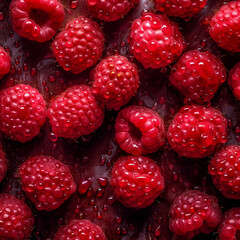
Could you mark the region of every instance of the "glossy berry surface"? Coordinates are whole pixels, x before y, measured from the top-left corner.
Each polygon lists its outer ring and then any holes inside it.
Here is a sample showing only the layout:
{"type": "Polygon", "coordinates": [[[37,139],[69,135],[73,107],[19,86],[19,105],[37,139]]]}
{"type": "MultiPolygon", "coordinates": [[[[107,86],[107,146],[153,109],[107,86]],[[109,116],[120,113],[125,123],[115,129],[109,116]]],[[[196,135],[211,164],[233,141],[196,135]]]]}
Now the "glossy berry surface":
{"type": "Polygon", "coordinates": [[[240,30],[240,2],[238,1],[231,1],[225,5],[222,6],[219,11],[215,14],[211,20],[210,34],[213,39],[220,47],[233,52],[240,52],[240,36],[239,38],[240,30]]]}
{"type": "Polygon", "coordinates": [[[172,67],[172,72],[169,79],[172,84],[185,96],[186,100],[190,99],[197,102],[202,102],[211,100],[214,96],[219,87],[226,79],[226,71],[224,66],[220,59],[215,56],[209,52],[201,52],[197,50],[193,50],[185,53],[182,56],[178,61],[177,64],[172,67]]]}
{"type": "Polygon", "coordinates": [[[164,144],[165,140],[165,128],[164,123],[162,119],[159,114],[151,109],[141,106],[132,105],[132,106],[122,109],[118,114],[115,125],[115,138],[121,149],[130,154],[135,155],[143,155],[155,152],[161,148],[164,144]]]}
{"type": "Polygon", "coordinates": [[[0,184],[4,178],[7,171],[7,161],[5,153],[2,149],[2,147],[0,147],[0,184]]]}
{"type": "Polygon", "coordinates": [[[177,197],[173,203],[170,209],[170,219],[169,226],[171,230],[175,235],[179,235],[185,237],[182,239],[192,239],[196,235],[200,233],[208,233],[214,231],[218,225],[221,219],[221,210],[218,204],[217,198],[215,196],[209,195],[199,191],[195,190],[187,190],[177,197]]]}
{"type": "Polygon", "coordinates": [[[228,83],[230,87],[232,90],[232,92],[237,99],[240,100],[240,62],[238,63],[230,70],[228,79],[228,83]]]}
{"type": "Polygon", "coordinates": [[[50,40],[57,33],[58,29],[62,27],[63,22],[65,15],[63,6],[59,0],[12,0],[10,7],[12,24],[15,31],[21,36],[28,39],[39,42],[44,42],[50,40]]]}
{"type": "Polygon", "coordinates": [[[35,205],[38,210],[42,210],[51,211],[57,208],[76,191],[76,185],[68,167],[60,161],[48,156],[37,156],[30,158],[19,167],[19,172],[21,179],[22,187],[25,192],[27,196],[35,205]]]}
{"type": "Polygon", "coordinates": [[[3,240],[24,240],[29,238],[33,228],[34,224],[34,218],[31,209],[22,200],[18,199],[10,194],[0,193],[0,239],[3,240]]]}
{"type": "Polygon", "coordinates": [[[59,63],[65,71],[70,71],[76,74],[80,73],[83,71],[96,64],[102,54],[103,49],[105,40],[103,33],[99,25],[95,22],[88,18],[82,16],[77,18],[70,21],[66,26],[56,37],[52,45],[53,53],[59,63]]]}
{"type": "Polygon", "coordinates": [[[114,55],[107,58],[101,61],[94,70],[93,75],[92,90],[96,97],[109,109],[114,108],[112,109],[118,110],[128,102],[135,95],[137,90],[139,86],[139,80],[138,71],[135,65],[128,61],[126,57],[118,55],[114,55]]]}
{"type": "Polygon", "coordinates": [[[169,143],[174,150],[181,156],[192,158],[202,158],[211,155],[219,146],[227,141],[227,121],[225,117],[217,109],[204,107],[199,105],[189,105],[181,108],[179,112],[175,115],[173,120],[169,127],[167,136],[169,143]]]}
{"type": "Polygon", "coordinates": [[[153,160],[143,156],[126,156],[120,158],[114,165],[112,171],[111,184],[113,188],[118,200],[127,207],[138,208],[144,208],[152,204],[155,200],[162,192],[164,188],[164,180],[160,172],[159,167],[155,164],[153,160]]]}
{"type": "Polygon", "coordinates": [[[8,136],[14,140],[21,142],[25,142],[30,141],[34,137],[40,132],[40,128],[44,125],[46,118],[46,105],[45,101],[39,91],[29,85],[23,84],[19,84],[12,87],[6,88],[0,92],[0,130],[4,132],[8,136]]]}
{"type": "Polygon", "coordinates": [[[141,62],[145,69],[152,68],[157,69],[169,65],[179,57],[184,49],[185,45],[182,35],[178,29],[179,28],[165,16],[158,14],[158,15],[151,13],[143,13],[143,15],[132,23],[131,30],[129,38],[130,50],[136,59],[141,62]]]}
{"type": "Polygon", "coordinates": [[[68,89],[54,99],[52,101],[48,110],[47,114],[51,124],[53,132],[59,137],[71,138],[72,139],[77,138],[83,135],[86,135],[91,133],[101,126],[104,118],[104,112],[100,104],[96,100],[90,88],[86,85],[77,85],[68,89]]]}
{"type": "Polygon", "coordinates": [[[11,67],[11,59],[9,55],[4,49],[5,48],[0,47],[0,79],[6,74],[10,71],[11,67]]]}

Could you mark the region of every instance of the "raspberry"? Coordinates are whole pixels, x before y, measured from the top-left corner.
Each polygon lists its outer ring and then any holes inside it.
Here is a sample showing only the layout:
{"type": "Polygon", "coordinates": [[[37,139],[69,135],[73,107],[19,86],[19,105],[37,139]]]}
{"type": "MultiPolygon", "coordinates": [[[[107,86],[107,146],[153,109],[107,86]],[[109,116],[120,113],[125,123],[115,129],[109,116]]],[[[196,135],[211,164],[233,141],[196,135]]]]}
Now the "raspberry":
{"type": "Polygon", "coordinates": [[[175,116],[172,122],[169,127],[167,136],[169,143],[174,150],[181,156],[192,158],[202,158],[210,155],[223,143],[227,142],[227,119],[222,115],[220,111],[210,107],[208,108],[203,106],[193,105],[188,106],[183,106],[180,110],[175,116]]]}
{"type": "Polygon", "coordinates": [[[169,226],[171,231],[176,235],[184,236],[184,239],[192,239],[196,235],[200,233],[209,233],[213,231],[218,225],[221,219],[221,210],[218,204],[218,202],[215,196],[208,195],[202,192],[194,190],[187,190],[177,197],[174,201],[171,207],[169,212],[170,216],[169,226]]]}
{"type": "Polygon", "coordinates": [[[19,171],[22,183],[22,187],[26,194],[29,199],[33,202],[38,210],[42,210],[51,211],[57,208],[76,191],[76,185],[68,167],[60,161],[48,156],[37,156],[30,158],[20,166],[19,171]]]}
{"type": "Polygon", "coordinates": [[[99,25],[95,22],[88,18],[84,17],[78,17],[68,23],[64,29],[57,35],[52,45],[53,52],[59,64],[67,71],[71,71],[75,74],[77,74],[96,64],[102,54],[105,39],[102,31],[99,25]]]}
{"type": "Polygon", "coordinates": [[[83,135],[86,135],[91,133],[101,126],[104,118],[104,111],[100,105],[96,100],[93,95],[91,89],[87,85],[81,84],[83,85],[77,85],[67,89],[67,90],[60,95],[55,98],[51,103],[47,113],[51,123],[53,132],[59,137],[71,138],[72,139],[77,138],[83,135]]]}
{"type": "Polygon", "coordinates": [[[170,82],[184,95],[186,96],[186,100],[191,99],[198,102],[202,102],[211,100],[221,84],[226,80],[226,71],[224,66],[220,59],[208,52],[201,52],[197,50],[187,52],[180,58],[175,66],[173,66],[172,71],[170,78],[170,82]]]}
{"type": "Polygon", "coordinates": [[[160,172],[159,167],[155,164],[153,160],[143,156],[125,156],[118,159],[118,161],[114,165],[112,171],[111,184],[116,195],[119,201],[127,207],[140,208],[144,208],[152,204],[155,200],[162,192],[164,188],[164,180],[160,172]]]}
{"type": "Polygon", "coordinates": [[[6,134],[14,140],[22,142],[26,142],[30,140],[34,137],[40,132],[40,128],[44,125],[46,117],[46,104],[41,94],[34,88],[29,85],[19,84],[12,87],[5,89],[0,92],[0,129],[6,134]]]}
{"type": "Polygon", "coordinates": [[[77,239],[86,240],[107,240],[100,226],[94,224],[88,220],[72,220],[68,225],[64,226],[61,227],[58,231],[54,239],[55,240],[73,240],[77,239]]]}
{"type": "Polygon", "coordinates": [[[219,240],[236,240],[240,239],[240,208],[232,208],[232,209],[224,213],[218,231],[219,234],[218,237],[219,240]]]}
{"type": "Polygon", "coordinates": [[[155,152],[163,146],[165,142],[165,130],[164,123],[161,117],[156,112],[151,109],[141,106],[136,106],[134,105],[121,110],[118,114],[115,125],[115,130],[116,132],[115,137],[121,149],[130,154],[135,155],[142,155],[155,152]]]}
{"type": "Polygon", "coordinates": [[[28,39],[39,42],[44,42],[50,40],[56,33],[58,29],[62,27],[63,21],[65,16],[64,11],[63,5],[57,0],[12,0],[10,7],[12,24],[15,31],[21,36],[28,39]]]}
{"type": "Polygon", "coordinates": [[[27,204],[13,196],[9,194],[0,193],[0,239],[3,240],[20,240],[29,239],[34,223],[34,218],[32,213],[30,209],[27,204]]]}
{"type": "Polygon", "coordinates": [[[231,88],[234,95],[239,101],[240,99],[240,62],[236,64],[230,71],[228,79],[228,83],[230,87],[231,88]]]}
{"type": "Polygon", "coordinates": [[[3,179],[7,171],[7,160],[5,154],[5,153],[2,149],[0,146],[0,184],[3,179]]]}
{"type": "Polygon", "coordinates": [[[129,62],[127,58],[119,55],[114,55],[116,56],[111,56],[103,60],[98,64],[93,73],[93,77],[92,90],[99,100],[109,109],[114,108],[112,109],[118,110],[130,100],[135,94],[139,86],[139,78],[136,66],[129,62]]]}
{"type": "Polygon", "coordinates": [[[211,20],[211,23],[210,34],[214,41],[221,47],[230,51],[235,52],[240,52],[240,36],[239,38],[240,30],[240,1],[232,1],[227,4],[222,6],[219,11],[215,14],[211,20]]]}
{"type": "Polygon", "coordinates": [[[0,79],[6,74],[10,71],[11,67],[11,59],[8,53],[1,47],[0,48],[0,79]]]}
{"type": "Polygon", "coordinates": [[[88,10],[97,18],[101,20],[108,21],[108,22],[115,21],[121,18],[129,12],[139,1],[140,0],[118,0],[114,1],[110,0],[103,0],[99,1],[95,0],[85,0],[88,7],[88,10]]]}
{"type": "Polygon", "coordinates": [[[156,8],[163,13],[169,16],[173,16],[185,18],[186,17],[190,17],[197,13],[201,11],[203,7],[205,7],[207,0],[155,0],[156,8]]]}
{"type": "Polygon", "coordinates": [[[133,54],[136,59],[141,62],[146,69],[150,67],[155,69],[169,65],[179,57],[185,47],[185,43],[183,39],[182,40],[182,35],[179,31],[176,25],[172,22],[164,15],[157,15],[150,13],[143,13],[142,17],[134,21],[131,27],[131,31],[129,39],[130,46],[130,50],[133,54]]]}

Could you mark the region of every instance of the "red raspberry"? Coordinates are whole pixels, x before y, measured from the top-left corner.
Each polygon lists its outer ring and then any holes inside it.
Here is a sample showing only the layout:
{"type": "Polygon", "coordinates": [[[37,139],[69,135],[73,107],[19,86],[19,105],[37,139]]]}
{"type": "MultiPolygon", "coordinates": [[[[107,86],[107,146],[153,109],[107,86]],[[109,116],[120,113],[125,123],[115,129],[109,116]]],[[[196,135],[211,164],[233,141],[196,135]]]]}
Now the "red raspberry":
{"type": "Polygon", "coordinates": [[[105,235],[102,230],[100,226],[94,224],[88,220],[72,220],[69,224],[61,227],[58,231],[54,239],[55,240],[74,240],[78,239],[85,240],[107,240],[105,235]]]}
{"type": "Polygon", "coordinates": [[[0,48],[0,79],[6,74],[10,71],[11,67],[11,59],[8,53],[1,47],[0,48]]]}
{"type": "Polygon", "coordinates": [[[77,187],[71,174],[68,167],[60,161],[48,156],[37,156],[30,158],[20,166],[19,171],[22,183],[22,187],[26,194],[29,199],[33,202],[38,210],[42,210],[51,211],[58,208],[59,206],[75,192],[77,187]]]}
{"type": "Polygon", "coordinates": [[[232,208],[232,209],[224,213],[218,231],[218,240],[239,240],[240,238],[240,208],[232,208]]]}
{"type": "Polygon", "coordinates": [[[228,146],[218,151],[212,159],[208,167],[209,173],[211,174],[214,185],[218,188],[225,197],[235,199],[240,199],[240,187],[239,189],[240,183],[240,146],[228,146]]]}
{"type": "Polygon", "coordinates": [[[77,74],[96,64],[102,54],[105,39],[102,31],[99,25],[95,22],[88,18],[84,17],[79,17],[69,22],[66,26],[56,37],[52,45],[53,52],[59,64],[67,71],[71,71],[75,74],[77,74]]]}
{"type": "Polygon", "coordinates": [[[169,226],[171,231],[173,232],[175,236],[178,235],[182,236],[187,240],[192,239],[196,235],[200,233],[209,233],[213,231],[218,225],[221,219],[221,210],[218,204],[217,198],[215,196],[209,195],[199,191],[193,190],[187,190],[177,197],[174,201],[171,207],[169,212],[170,216],[169,226]]]}
{"type": "Polygon", "coordinates": [[[64,11],[63,5],[57,0],[12,0],[11,5],[10,3],[11,18],[14,30],[21,36],[38,42],[44,42],[50,40],[56,33],[58,29],[62,27],[63,21],[65,16],[64,11]]]}
{"type": "Polygon", "coordinates": [[[0,193],[0,239],[3,240],[20,240],[29,239],[34,223],[34,218],[32,213],[30,209],[27,204],[26,204],[21,200],[9,194],[0,193]]]}
{"type": "Polygon", "coordinates": [[[173,16],[185,18],[186,17],[190,17],[197,13],[201,11],[204,6],[206,5],[207,1],[208,0],[155,0],[156,8],[163,13],[169,16],[173,16]]]}
{"type": "Polygon", "coordinates": [[[92,90],[99,100],[108,108],[112,108],[118,110],[130,100],[135,94],[139,86],[139,78],[137,69],[135,65],[129,62],[127,58],[119,55],[114,55],[116,56],[111,56],[103,60],[98,64],[93,73],[93,77],[92,90]]]}
{"type": "Polygon", "coordinates": [[[51,103],[47,113],[51,123],[53,132],[59,137],[71,138],[72,139],[77,138],[83,135],[86,135],[91,133],[101,126],[104,118],[104,111],[100,105],[96,100],[93,95],[91,89],[87,85],[81,84],[83,85],[77,85],[67,89],[67,90],[60,95],[55,98],[51,103]]]}
{"type": "Polygon", "coordinates": [[[165,130],[164,123],[161,117],[156,112],[151,109],[141,106],[137,106],[133,105],[124,109],[119,112],[116,120],[115,129],[116,132],[115,137],[121,149],[130,154],[135,155],[143,155],[155,152],[163,146],[165,142],[165,130]]]}
{"type": "Polygon", "coordinates": [[[7,171],[7,160],[5,154],[5,153],[0,146],[0,184],[2,180],[3,180],[5,175],[7,171]]]}
{"type": "Polygon", "coordinates": [[[221,113],[221,112],[213,108],[208,108],[203,106],[193,105],[188,106],[183,106],[180,110],[175,116],[172,122],[169,127],[167,136],[169,143],[174,150],[181,156],[192,158],[202,158],[210,155],[223,143],[227,142],[227,120],[221,113]]]}
{"type": "Polygon", "coordinates": [[[191,99],[198,102],[202,102],[211,100],[221,84],[226,80],[226,71],[224,66],[220,59],[208,52],[201,52],[197,50],[187,52],[180,58],[175,66],[173,66],[172,71],[170,78],[170,82],[184,95],[186,96],[186,100],[191,99]]]}
{"type": "Polygon", "coordinates": [[[164,15],[156,15],[152,13],[143,13],[142,17],[134,21],[131,28],[130,38],[129,36],[130,49],[136,59],[141,62],[146,69],[150,67],[155,69],[169,65],[179,57],[185,47],[185,44],[181,34],[176,25],[172,22],[164,15]]]}
{"type": "Polygon", "coordinates": [[[40,132],[40,128],[44,125],[46,118],[46,104],[42,96],[38,91],[38,90],[28,85],[23,84],[19,84],[12,87],[5,89],[0,92],[0,129],[14,140],[22,142],[26,142],[30,140],[34,137],[40,132]]]}
{"type": "Polygon", "coordinates": [[[214,41],[221,47],[230,51],[235,52],[240,52],[240,39],[239,35],[240,29],[240,1],[232,1],[227,4],[222,6],[219,11],[215,14],[211,20],[211,23],[210,34],[214,41]]]}
{"type": "Polygon", "coordinates": [[[160,172],[159,168],[154,161],[146,157],[142,156],[125,156],[118,159],[118,160],[114,165],[112,171],[111,184],[116,195],[119,201],[127,207],[140,208],[144,208],[152,204],[155,200],[162,192],[164,188],[164,180],[160,172]]]}
{"type": "Polygon", "coordinates": [[[140,0],[118,0],[114,1],[110,0],[103,0],[99,1],[95,0],[85,0],[88,7],[88,10],[97,18],[101,20],[108,21],[108,22],[115,21],[121,18],[129,12],[139,1],[140,0]]]}
{"type": "Polygon", "coordinates": [[[236,64],[230,71],[228,79],[228,83],[230,87],[231,88],[234,95],[239,101],[240,99],[240,62],[236,64]]]}

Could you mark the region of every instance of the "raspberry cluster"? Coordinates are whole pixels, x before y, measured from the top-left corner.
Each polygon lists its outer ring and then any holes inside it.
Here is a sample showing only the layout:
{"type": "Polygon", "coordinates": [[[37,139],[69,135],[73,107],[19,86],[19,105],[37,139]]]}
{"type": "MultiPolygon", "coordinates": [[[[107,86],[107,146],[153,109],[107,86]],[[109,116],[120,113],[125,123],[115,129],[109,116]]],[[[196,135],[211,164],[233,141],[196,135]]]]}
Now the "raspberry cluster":
{"type": "Polygon", "coordinates": [[[240,62],[238,63],[230,70],[228,79],[228,83],[230,87],[231,88],[234,95],[239,101],[240,99],[240,62]]]}

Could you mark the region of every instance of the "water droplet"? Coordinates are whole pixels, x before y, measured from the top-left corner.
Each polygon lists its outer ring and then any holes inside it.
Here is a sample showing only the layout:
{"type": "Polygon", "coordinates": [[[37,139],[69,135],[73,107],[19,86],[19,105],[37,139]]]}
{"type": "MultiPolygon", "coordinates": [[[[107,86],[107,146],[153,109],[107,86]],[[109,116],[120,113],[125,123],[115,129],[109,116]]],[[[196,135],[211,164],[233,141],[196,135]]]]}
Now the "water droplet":
{"type": "Polygon", "coordinates": [[[49,135],[49,139],[53,142],[55,142],[59,139],[58,138],[52,131],[49,135]]]}
{"type": "Polygon", "coordinates": [[[84,194],[85,194],[91,185],[92,181],[91,182],[91,178],[87,179],[89,180],[80,180],[78,186],[78,190],[79,194],[83,195],[84,194]]]}
{"type": "Polygon", "coordinates": [[[3,21],[4,19],[4,15],[5,17],[4,12],[1,11],[0,14],[0,21],[3,21]]]}
{"type": "Polygon", "coordinates": [[[107,159],[103,156],[101,156],[100,159],[100,166],[103,166],[105,164],[106,160],[107,159]]]}
{"type": "Polygon", "coordinates": [[[28,70],[27,64],[25,62],[23,65],[23,70],[26,71],[28,70]]]}
{"type": "Polygon", "coordinates": [[[109,196],[107,200],[107,204],[111,206],[116,200],[117,199],[113,196],[109,196]]]}
{"type": "Polygon", "coordinates": [[[55,81],[55,77],[52,75],[51,74],[48,78],[48,79],[50,82],[54,82],[55,81]]]}
{"type": "Polygon", "coordinates": [[[105,177],[100,177],[98,178],[97,179],[97,180],[100,186],[105,187],[106,187],[108,183],[108,179],[105,177]]]}
{"type": "Polygon", "coordinates": [[[70,5],[71,8],[74,9],[78,7],[78,0],[71,0],[70,5]]]}
{"type": "Polygon", "coordinates": [[[98,188],[96,192],[96,197],[101,197],[104,193],[106,191],[102,190],[104,189],[98,188]]]}
{"type": "Polygon", "coordinates": [[[122,220],[122,218],[118,216],[117,215],[115,219],[116,223],[121,224],[122,220]]]}
{"type": "Polygon", "coordinates": [[[158,237],[162,234],[161,233],[160,227],[161,226],[157,227],[154,233],[155,236],[158,237]]]}
{"type": "Polygon", "coordinates": [[[100,211],[99,213],[98,211],[97,215],[97,219],[101,220],[103,217],[100,211]]]}
{"type": "Polygon", "coordinates": [[[31,68],[30,73],[31,76],[33,76],[37,73],[37,69],[35,68],[31,68]]]}

